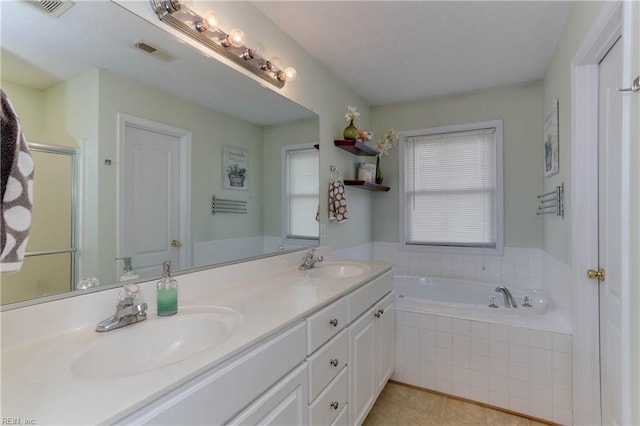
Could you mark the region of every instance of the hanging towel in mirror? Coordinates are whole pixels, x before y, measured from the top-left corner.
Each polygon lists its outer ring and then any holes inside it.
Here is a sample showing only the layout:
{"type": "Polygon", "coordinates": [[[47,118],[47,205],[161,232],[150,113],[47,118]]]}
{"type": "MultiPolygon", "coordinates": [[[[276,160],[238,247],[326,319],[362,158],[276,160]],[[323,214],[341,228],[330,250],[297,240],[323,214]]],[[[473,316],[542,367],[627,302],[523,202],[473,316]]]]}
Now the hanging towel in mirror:
{"type": "Polygon", "coordinates": [[[0,117],[1,124],[0,133],[1,150],[0,167],[1,188],[0,193],[0,240],[1,244],[0,253],[0,272],[5,273],[19,271],[22,265],[28,239],[31,222],[31,212],[33,200],[33,184],[34,164],[18,118],[11,105],[5,93],[0,89],[1,100],[0,117]]]}
{"type": "Polygon", "coordinates": [[[347,204],[346,202],[344,186],[340,180],[331,180],[329,186],[329,221],[336,221],[340,223],[348,220],[347,204]]]}

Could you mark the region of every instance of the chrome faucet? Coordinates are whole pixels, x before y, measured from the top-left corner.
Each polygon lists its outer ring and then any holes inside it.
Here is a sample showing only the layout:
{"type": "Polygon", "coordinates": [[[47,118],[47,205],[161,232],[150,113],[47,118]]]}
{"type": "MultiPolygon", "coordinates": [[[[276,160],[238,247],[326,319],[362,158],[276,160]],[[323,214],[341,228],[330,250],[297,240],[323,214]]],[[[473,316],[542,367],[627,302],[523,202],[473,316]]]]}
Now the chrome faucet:
{"type": "Polygon", "coordinates": [[[308,251],[303,259],[303,262],[299,267],[300,270],[306,270],[310,269],[314,267],[315,263],[324,261],[323,260],[323,256],[317,256],[317,250],[314,248],[308,251]]]}
{"type": "Polygon", "coordinates": [[[116,308],[116,313],[108,318],[98,323],[96,327],[96,331],[103,332],[114,330],[131,324],[145,320],[147,316],[146,312],[148,308],[147,303],[135,303],[141,294],[138,284],[126,284],[121,290],[119,296],[119,302],[116,308]]]}
{"type": "Polygon", "coordinates": [[[502,285],[498,285],[500,286],[496,287],[495,291],[499,293],[502,292],[504,297],[504,299],[505,307],[512,308],[518,308],[514,298],[509,290],[509,289],[502,285]]]}

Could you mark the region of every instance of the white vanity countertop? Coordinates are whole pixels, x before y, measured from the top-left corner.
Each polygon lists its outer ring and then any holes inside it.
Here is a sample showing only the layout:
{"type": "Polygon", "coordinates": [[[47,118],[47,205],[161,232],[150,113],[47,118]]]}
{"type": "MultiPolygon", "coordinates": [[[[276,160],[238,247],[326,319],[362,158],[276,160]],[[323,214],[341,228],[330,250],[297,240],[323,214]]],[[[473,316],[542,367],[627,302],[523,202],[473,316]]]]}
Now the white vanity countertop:
{"type": "MultiPolygon", "coordinates": [[[[147,321],[105,333],[94,332],[96,322],[112,315],[118,290],[110,290],[2,312],[2,395],[1,416],[33,420],[37,424],[87,424],[112,423],[266,338],[301,320],[308,315],[392,268],[392,263],[356,261],[371,266],[371,272],[349,278],[323,280],[310,277],[295,266],[300,261],[300,252],[287,255],[202,271],[177,277],[180,291],[179,310],[188,311],[188,306],[213,305],[234,309],[242,315],[243,323],[219,344],[179,362],[139,374],[113,379],[83,379],[72,372],[71,367],[82,348],[98,339],[155,321],[166,320],[155,314],[155,282],[141,283],[149,309],[147,321]]],[[[126,347],[122,351],[129,351],[132,359],[136,357],[136,348],[126,347]]]]}

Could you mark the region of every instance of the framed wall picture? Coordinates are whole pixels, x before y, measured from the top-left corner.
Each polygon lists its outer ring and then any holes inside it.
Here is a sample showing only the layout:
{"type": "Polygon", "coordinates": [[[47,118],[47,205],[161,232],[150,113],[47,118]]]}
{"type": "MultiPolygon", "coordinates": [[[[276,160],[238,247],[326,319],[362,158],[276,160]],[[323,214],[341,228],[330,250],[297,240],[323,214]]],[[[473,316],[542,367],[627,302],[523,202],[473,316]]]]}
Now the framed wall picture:
{"type": "Polygon", "coordinates": [[[559,172],[559,125],[558,104],[558,100],[554,100],[550,109],[545,115],[544,124],[544,176],[546,177],[551,176],[559,172]]]}
{"type": "Polygon", "coordinates": [[[240,148],[223,145],[223,189],[244,190],[248,190],[249,155],[247,150],[240,148]]]}

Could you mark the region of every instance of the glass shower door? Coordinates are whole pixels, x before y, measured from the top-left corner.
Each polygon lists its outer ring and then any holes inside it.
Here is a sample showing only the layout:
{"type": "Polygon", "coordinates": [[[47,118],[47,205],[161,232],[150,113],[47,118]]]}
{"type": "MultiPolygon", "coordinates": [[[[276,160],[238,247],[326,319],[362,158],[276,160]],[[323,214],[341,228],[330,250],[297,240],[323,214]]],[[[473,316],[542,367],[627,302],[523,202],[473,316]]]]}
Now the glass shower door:
{"type": "Polygon", "coordinates": [[[62,147],[30,143],[29,145],[35,166],[34,181],[34,194],[31,229],[23,266],[19,272],[2,276],[1,297],[2,305],[66,292],[74,289],[76,278],[76,268],[77,162],[76,150],[62,147]]]}

